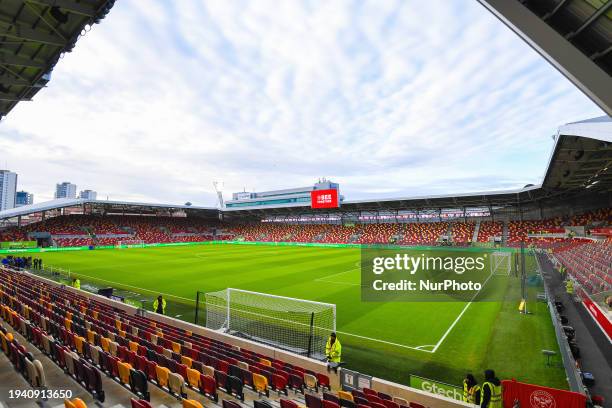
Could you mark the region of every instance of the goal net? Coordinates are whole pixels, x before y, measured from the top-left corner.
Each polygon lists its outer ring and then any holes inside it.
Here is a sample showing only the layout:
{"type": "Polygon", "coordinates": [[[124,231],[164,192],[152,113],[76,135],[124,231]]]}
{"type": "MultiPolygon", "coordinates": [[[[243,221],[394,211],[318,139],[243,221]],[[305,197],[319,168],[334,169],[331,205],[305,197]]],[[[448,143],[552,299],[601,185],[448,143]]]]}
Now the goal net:
{"type": "Polygon", "coordinates": [[[511,275],[512,259],[512,253],[508,252],[496,251],[491,254],[490,260],[491,274],[496,275],[511,275]]]}
{"type": "Polygon", "coordinates": [[[131,248],[144,247],[145,243],[143,240],[120,240],[122,241],[118,241],[116,247],[119,248],[131,248]]]}
{"type": "Polygon", "coordinates": [[[330,333],[336,329],[336,308],[334,304],[330,304],[237,289],[229,288],[225,290],[205,294],[206,316],[206,327],[215,330],[222,330],[230,334],[266,344],[302,355],[322,359],[325,353],[325,345],[330,333]]]}

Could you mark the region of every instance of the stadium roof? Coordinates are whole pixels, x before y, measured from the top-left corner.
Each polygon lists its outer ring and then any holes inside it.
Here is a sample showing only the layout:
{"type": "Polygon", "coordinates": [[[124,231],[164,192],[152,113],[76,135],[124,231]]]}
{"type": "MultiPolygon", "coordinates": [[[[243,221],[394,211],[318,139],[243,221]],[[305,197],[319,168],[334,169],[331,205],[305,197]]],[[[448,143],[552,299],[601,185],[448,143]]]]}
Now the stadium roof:
{"type": "Polygon", "coordinates": [[[105,17],[114,4],[115,0],[0,0],[0,119],[7,115],[20,101],[29,101],[50,80],[51,72],[63,53],[71,51],[79,37],[89,30],[91,26],[105,17]]]}
{"type": "Polygon", "coordinates": [[[608,192],[612,191],[612,120],[608,117],[600,117],[583,121],[567,124],[559,129],[556,140],[543,181],[542,188],[548,191],[569,194],[582,192],[586,190],[591,191],[608,192]]]}
{"type": "Polygon", "coordinates": [[[482,4],[538,52],[588,96],[608,115],[612,115],[612,0],[478,0],[482,4]]]}
{"type": "Polygon", "coordinates": [[[0,211],[0,219],[12,218],[46,211],[58,210],[63,208],[89,206],[98,210],[102,210],[108,212],[135,212],[160,210],[169,211],[177,211],[181,210],[186,212],[211,213],[218,214],[218,208],[182,205],[134,202],[103,200],[71,199],[63,198],[14,208],[2,211],[0,211]]]}

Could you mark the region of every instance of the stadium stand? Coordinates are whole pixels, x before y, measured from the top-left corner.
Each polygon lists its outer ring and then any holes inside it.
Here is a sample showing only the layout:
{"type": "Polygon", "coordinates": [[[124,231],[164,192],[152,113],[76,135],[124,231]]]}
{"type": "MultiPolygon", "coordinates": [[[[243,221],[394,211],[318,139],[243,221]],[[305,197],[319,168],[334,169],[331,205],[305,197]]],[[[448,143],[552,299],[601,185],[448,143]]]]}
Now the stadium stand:
{"type": "Polygon", "coordinates": [[[440,237],[446,233],[448,229],[448,222],[433,222],[429,223],[420,223],[404,224],[404,234],[399,243],[407,245],[417,245],[422,244],[433,245],[438,241],[440,237]]]}
{"type": "Polygon", "coordinates": [[[360,226],[361,233],[357,243],[364,244],[387,244],[391,242],[400,235],[400,224],[382,223],[384,224],[364,224],[360,226]]]}
{"type": "Polygon", "coordinates": [[[491,238],[496,237],[502,237],[503,231],[503,223],[496,221],[483,221],[480,225],[478,233],[478,239],[477,237],[478,242],[490,242],[491,238]]]}
{"type": "MultiPolygon", "coordinates": [[[[296,224],[263,222],[248,224],[222,223],[196,218],[157,216],[120,216],[64,215],[18,227],[10,227],[0,231],[0,241],[25,241],[34,233],[49,233],[51,238],[51,245],[61,246],[117,245],[120,241],[137,240],[147,243],[194,242],[217,240],[235,240],[271,242],[304,242],[372,244],[437,245],[442,236],[449,235],[455,245],[467,245],[473,240],[476,227],[476,221],[356,224],[348,226],[337,224],[296,224]]],[[[502,221],[481,221],[477,233],[477,242],[486,243],[494,237],[503,237],[508,246],[519,246],[521,242],[544,248],[551,248],[567,242],[566,227],[581,227],[606,226],[611,224],[612,209],[607,208],[565,218],[560,217],[542,220],[506,221],[507,235],[502,221]]]]}
{"type": "Polygon", "coordinates": [[[451,231],[452,241],[456,243],[466,243],[471,242],[474,234],[475,226],[475,222],[453,222],[451,226],[451,231]]]}
{"type": "MultiPolygon", "coordinates": [[[[89,397],[102,402],[107,398],[107,388],[113,387],[113,397],[129,401],[132,407],[148,407],[152,392],[158,395],[160,390],[169,397],[182,399],[183,406],[201,406],[195,398],[221,402],[223,406],[241,407],[246,396],[253,401],[262,395],[275,400],[274,393],[278,394],[280,406],[290,407],[305,406],[328,406],[327,400],[347,407],[345,401],[352,401],[356,398],[364,398],[362,406],[373,408],[378,400],[392,401],[392,396],[370,390],[370,394],[359,392],[332,391],[330,378],[326,374],[217,340],[145,316],[128,314],[123,310],[59,286],[53,285],[28,274],[16,272],[3,267],[0,270],[0,317],[8,328],[2,327],[0,338],[4,354],[8,356],[13,365],[27,380],[36,384],[44,384],[46,376],[41,366],[25,346],[26,342],[38,349],[41,357],[50,361],[68,377],[77,383],[89,397]]],[[[396,397],[406,407],[416,407],[420,404],[396,397]]],[[[254,406],[261,406],[262,401],[256,401],[254,406]]]]}
{"type": "Polygon", "coordinates": [[[175,217],[106,216],[74,215],[56,217],[21,227],[12,227],[0,232],[0,241],[12,241],[27,240],[30,233],[50,233],[53,245],[61,247],[97,245],[115,245],[124,240],[141,240],[146,243],[195,242],[211,240],[213,236],[212,225],[207,222],[198,223],[190,219],[175,217]]]}
{"type": "Polygon", "coordinates": [[[612,239],[596,242],[580,240],[575,240],[560,247],[553,250],[553,254],[560,263],[566,267],[568,273],[576,279],[584,289],[591,294],[607,291],[612,289],[612,265],[610,261],[612,258],[612,239]]]}

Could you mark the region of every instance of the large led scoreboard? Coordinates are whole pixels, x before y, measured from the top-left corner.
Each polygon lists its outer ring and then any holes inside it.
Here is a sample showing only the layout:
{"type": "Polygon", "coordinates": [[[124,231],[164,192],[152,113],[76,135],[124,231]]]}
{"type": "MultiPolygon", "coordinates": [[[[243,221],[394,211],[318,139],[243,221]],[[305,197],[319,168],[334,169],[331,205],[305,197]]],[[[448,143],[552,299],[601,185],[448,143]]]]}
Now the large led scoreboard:
{"type": "Polygon", "coordinates": [[[337,189],[326,189],[322,190],[311,190],[311,208],[318,209],[335,208],[339,208],[339,195],[337,189]]]}

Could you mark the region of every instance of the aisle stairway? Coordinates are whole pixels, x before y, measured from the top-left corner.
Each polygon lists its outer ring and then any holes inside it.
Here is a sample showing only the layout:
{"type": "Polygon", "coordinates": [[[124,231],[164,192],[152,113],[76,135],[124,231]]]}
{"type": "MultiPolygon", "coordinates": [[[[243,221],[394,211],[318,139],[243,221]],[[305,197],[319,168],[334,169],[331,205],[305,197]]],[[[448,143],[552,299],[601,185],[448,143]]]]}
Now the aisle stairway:
{"type": "Polygon", "coordinates": [[[480,228],[481,222],[479,219],[476,223],[474,231],[472,238],[472,242],[478,242],[478,236],[480,228]]]}

